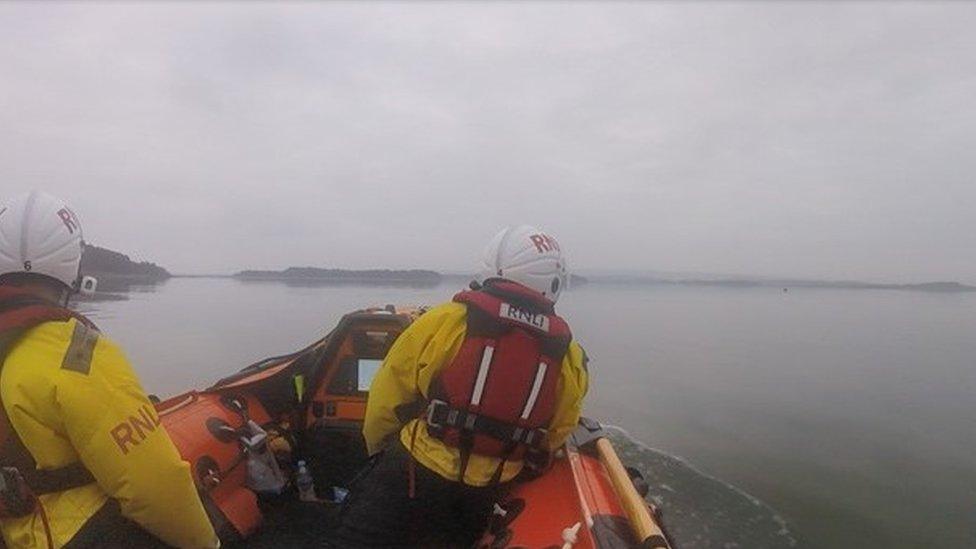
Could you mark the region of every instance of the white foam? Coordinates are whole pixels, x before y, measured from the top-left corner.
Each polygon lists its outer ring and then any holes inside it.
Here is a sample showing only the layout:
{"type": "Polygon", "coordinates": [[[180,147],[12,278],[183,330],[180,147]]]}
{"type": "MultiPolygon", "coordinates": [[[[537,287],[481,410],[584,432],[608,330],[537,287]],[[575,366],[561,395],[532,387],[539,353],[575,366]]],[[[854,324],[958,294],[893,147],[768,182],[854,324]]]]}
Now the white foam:
{"type": "MultiPolygon", "coordinates": [[[[618,432],[633,444],[642,449],[673,460],[700,477],[716,483],[743,497],[755,506],[768,511],[772,520],[780,527],[776,534],[789,539],[786,540],[791,547],[796,546],[798,542],[792,535],[789,530],[787,521],[770,506],[759,499],[738,487],[726,482],[700,470],[681,456],[673,455],[651,446],[635,438],[624,428],[614,425],[604,425],[605,429],[618,432]]],[[[661,483],[662,489],[675,493],[675,488],[661,483]]],[[[708,524],[703,524],[703,528],[708,531],[708,524]]],[[[661,504],[655,501],[656,506],[661,504]]]]}

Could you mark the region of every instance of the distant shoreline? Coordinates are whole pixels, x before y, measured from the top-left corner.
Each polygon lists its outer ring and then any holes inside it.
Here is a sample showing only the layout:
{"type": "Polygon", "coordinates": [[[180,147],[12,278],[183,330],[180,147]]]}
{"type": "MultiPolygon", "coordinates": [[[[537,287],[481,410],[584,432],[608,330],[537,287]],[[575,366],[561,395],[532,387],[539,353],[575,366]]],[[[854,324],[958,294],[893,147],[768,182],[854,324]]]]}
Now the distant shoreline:
{"type": "Polygon", "coordinates": [[[83,251],[80,269],[83,274],[93,276],[106,283],[130,284],[153,283],[164,281],[172,276],[166,269],[150,262],[135,262],[127,255],[110,249],[88,244],[83,251]]]}
{"type": "MultiPolygon", "coordinates": [[[[650,276],[620,275],[593,275],[585,277],[574,276],[571,287],[585,285],[642,287],[647,286],[668,286],[781,289],[786,291],[798,289],[890,290],[935,293],[965,293],[976,292],[976,286],[950,281],[896,284],[855,281],[843,281],[788,279],[728,278],[711,279],[685,278],[669,278],[650,276]]],[[[171,278],[191,278],[232,279],[244,281],[322,284],[421,284],[425,286],[435,286],[443,282],[454,281],[466,282],[474,279],[474,275],[451,273],[442,273],[426,270],[358,270],[297,268],[297,271],[245,271],[235,274],[174,274],[171,278]]]]}
{"type": "Polygon", "coordinates": [[[405,285],[431,287],[439,285],[443,279],[442,275],[436,271],[426,270],[399,270],[379,269],[361,270],[327,269],[312,267],[290,267],[281,271],[259,270],[246,270],[233,275],[235,279],[248,282],[255,282],[271,281],[302,285],[361,284],[405,285]]]}
{"type": "Polygon", "coordinates": [[[589,278],[591,284],[626,286],[676,285],[681,286],[740,288],[775,288],[787,291],[791,289],[836,289],[859,290],[889,290],[937,293],[961,293],[976,292],[976,287],[952,281],[896,284],[888,283],[875,283],[855,281],[832,281],[781,279],[670,279],[650,277],[635,277],[606,275],[589,278]]]}

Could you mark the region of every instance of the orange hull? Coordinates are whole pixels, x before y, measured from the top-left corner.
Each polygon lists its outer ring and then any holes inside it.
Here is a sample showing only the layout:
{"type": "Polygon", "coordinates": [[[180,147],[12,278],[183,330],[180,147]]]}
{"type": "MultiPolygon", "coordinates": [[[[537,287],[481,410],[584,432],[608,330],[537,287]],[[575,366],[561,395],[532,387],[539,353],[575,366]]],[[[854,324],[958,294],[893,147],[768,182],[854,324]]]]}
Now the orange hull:
{"type": "MultiPolygon", "coordinates": [[[[200,490],[212,521],[224,540],[245,538],[255,532],[261,524],[262,517],[258,508],[256,495],[245,486],[246,477],[245,456],[236,438],[228,437],[222,440],[213,431],[215,425],[225,425],[233,429],[241,429],[245,419],[221,402],[221,393],[201,393],[193,391],[171,398],[157,405],[160,419],[183,456],[190,464],[195,483],[200,490]]],[[[242,396],[246,401],[250,417],[260,423],[266,423],[270,418],[254,397],[242,396]]]]}
{"type": "Polygon", "coordinates": [[[571,541],[573,549],[589,549],[634,546],[633,537],[627,528],[623,512],[604,468],[598,459],[581,453],[574,449],[568,449],[562,456],[555,459],[552,468],[539,478],[517,486],[502,506],[513,511],[522,510],[513,517],[497,516],[483,541],[486,547],[514,547],[537,548],[561,547],[571,541]]]}

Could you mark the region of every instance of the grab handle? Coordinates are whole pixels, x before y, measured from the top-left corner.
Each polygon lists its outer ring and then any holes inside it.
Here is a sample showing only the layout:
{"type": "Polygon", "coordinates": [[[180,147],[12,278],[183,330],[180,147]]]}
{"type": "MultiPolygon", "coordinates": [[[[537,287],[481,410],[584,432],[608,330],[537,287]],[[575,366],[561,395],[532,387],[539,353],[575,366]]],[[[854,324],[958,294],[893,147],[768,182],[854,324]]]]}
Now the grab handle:
{"type": "Polygon", "coordinates": [[[647,504],[637,491],[630,477],[609,440],[605,438],[600,438],[594,442],[601,461],[609,474],[610,480],[642,549],[672,549],[662,529],[652,516],[647,504]]]}

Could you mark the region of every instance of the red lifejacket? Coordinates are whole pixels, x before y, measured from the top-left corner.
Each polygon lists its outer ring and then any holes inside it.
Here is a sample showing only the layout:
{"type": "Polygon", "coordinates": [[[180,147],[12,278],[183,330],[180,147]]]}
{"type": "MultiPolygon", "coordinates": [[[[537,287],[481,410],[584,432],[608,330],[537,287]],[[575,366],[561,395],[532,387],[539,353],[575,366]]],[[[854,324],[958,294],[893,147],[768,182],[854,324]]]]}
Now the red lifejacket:
{"type": "Polygon", "coordinates": [[[518,284],[499,279],[491,279],[479,290],[460,292],[453,300],[467,305],[467,327],[466,336],[454,360],[438,374],[432,382],[426,419],[428,431],[434,436],[461,450],[461,479],[469,455],[473,453],[503,459],[520,459],[528,448],[545,448],[547,431],[555,411],[558,398],[557,387],[563,360],[572,338],[568,324],[554,312],[552,303],[541,295],[518,284]]]}
{"type": "MultiPolygon", "coordinates": [[[[4,478],[4,489],[0,491],[0,517],[23,516],[32,512],[34,503],[33,495],[56,492],[91,483],[94,479],[90,472],[79,462],[58,469],[37,470],[35,461],[10,423],[5,409],[0,401],[0,462],[4,478]],[[25,494],[23,487],[17,486],[17,480],[24,482],[31,489],[25,494]]],[[[0,375],[7,354],[26,331],[40,324],[51,321],[67,321],[73,318],[93,329],[97,329],[90,321],[80,314],[42,299],[19,288],[0,286],[0,375]]]]}

